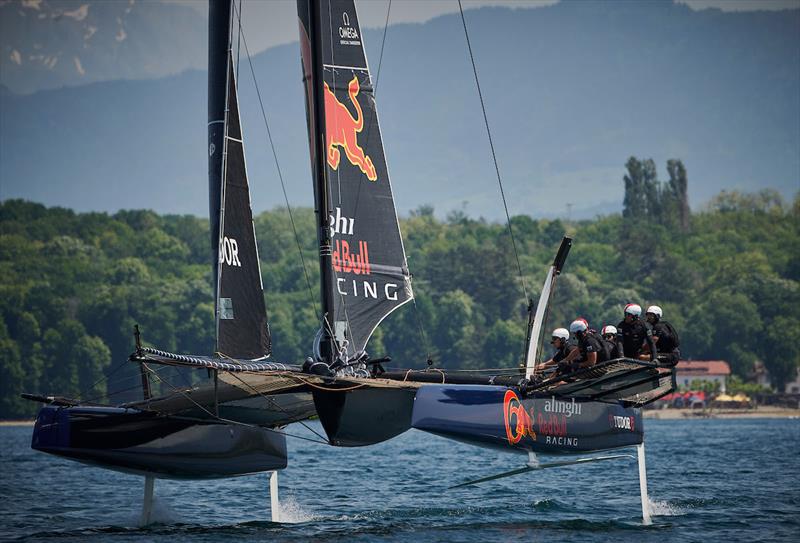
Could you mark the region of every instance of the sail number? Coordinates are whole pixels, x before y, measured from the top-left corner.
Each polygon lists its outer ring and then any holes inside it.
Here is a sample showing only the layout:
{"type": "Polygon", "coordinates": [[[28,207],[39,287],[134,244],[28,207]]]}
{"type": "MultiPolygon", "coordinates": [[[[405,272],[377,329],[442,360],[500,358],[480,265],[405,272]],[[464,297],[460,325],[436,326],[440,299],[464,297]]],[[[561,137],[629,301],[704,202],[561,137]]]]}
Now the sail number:
{"type": "Polygon", "coordinates": [[[238,252],[239,250],[237,241],[233,238],[224,237],[220,242],[219,257],[219,262],[231,266],[241,267],[241,263],[238,256],[238,252]]]}

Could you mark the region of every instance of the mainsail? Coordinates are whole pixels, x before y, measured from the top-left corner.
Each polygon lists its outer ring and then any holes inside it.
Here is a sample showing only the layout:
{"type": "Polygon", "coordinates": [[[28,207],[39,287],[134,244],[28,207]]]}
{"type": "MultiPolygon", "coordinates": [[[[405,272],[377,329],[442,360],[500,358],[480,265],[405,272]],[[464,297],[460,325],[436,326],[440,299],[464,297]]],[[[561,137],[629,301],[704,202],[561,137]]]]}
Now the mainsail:
{"type": "Polygon", "coordinates": [[[211,3],[209,46],[209,186],[212,249],[214,254],[215,317],[217,336],[216,351],[225,356],[246,359],[258,359],[270,355],[270,339],[253,221],[240,122],[235,75],[230,44],[231,3],[227,1],[211,3]]]}
{"type": "Polygon", "coordinates": [[[332,294],[332,319],[326,319],[339,350],[351,357],[363,350],[376,327],[388,314],[412,299],[413,295],[379,128],[373,85],[366,59],[358,17],[353,0],[299,0],[298,6],[303,73],[307,99],[309,138],[314,176],[318,181],[315,195],[319,217],[329,217],[326,222],[319,221],[323,288],[332,294]]]}

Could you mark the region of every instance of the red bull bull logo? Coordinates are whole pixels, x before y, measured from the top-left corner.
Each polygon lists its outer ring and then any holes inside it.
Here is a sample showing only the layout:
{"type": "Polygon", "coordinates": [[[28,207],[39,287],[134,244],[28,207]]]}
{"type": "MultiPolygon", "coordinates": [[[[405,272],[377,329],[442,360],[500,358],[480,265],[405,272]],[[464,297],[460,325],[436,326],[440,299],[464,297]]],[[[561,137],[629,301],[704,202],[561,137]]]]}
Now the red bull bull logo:
{"type": "Polygon", "coordinates": [[[370,181],[377,181],[377,172],[371,159],[358,144],[357,135],[362,131],[364,123],[362,109],[356,98],[360,90],[358,78],[354,76],[348,86],[348,94],[358,116],[353,118],[345,105],[339,101],[326,83],[324,82],[327,162],[332,169],[337,170],[341,159],[340,147],[344,152],[349,162],[360,169],[370,181]]]}

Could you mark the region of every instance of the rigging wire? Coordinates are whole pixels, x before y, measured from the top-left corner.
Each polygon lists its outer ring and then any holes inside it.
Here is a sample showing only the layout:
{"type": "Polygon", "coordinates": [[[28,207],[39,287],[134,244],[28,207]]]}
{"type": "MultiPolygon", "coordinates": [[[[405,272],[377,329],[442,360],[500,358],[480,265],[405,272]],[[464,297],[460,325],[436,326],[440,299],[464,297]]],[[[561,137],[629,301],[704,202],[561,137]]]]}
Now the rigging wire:
{"type": "Polygon", "coordinates": [[[291,437],[322,444],[328,445],[328,442],[302,436],[290,434],[284,431],[272,428],[254,425],[221,417],[213,413],[196,401],[183,391],[166,381],[159,373],[153,370],[149,366],[145,366],[147,370],[154,374],[155,378],[183,396],[212,418],[228,424],[253,428],[257,428],[291,437]]]}
{"type": "Polygon", "coordinates": [[[420,311],[417,305],[416,296],[412,296],[412,302],[419,332],[422,340],[424,348],[426,352],[426,361],[429,365],[433,365],[433,361],[431,353],[430,345],[427,338],[423,324],[420,311]]]}
{"type": "Polygon", "coordinates": [[[513,232],[510,215],[500,173],[497,159],[481,89],[473,53],[471,46],[461,0],[458,0],[459,9],[474,75],[476,85],[481,105],[485,125],[495,169],[507,220],[508,229],[517,266],[526,302],[530,300],[513,232]]]}
{"type": "Polygon", "coordinates": [[[241,11],[236,12],[240,22],[240,34],[245,50],[258,99],[268,138],[275,163],[282,190],[295,240],[300,258],[312,306],[319,321],[320,318],[320,310],[311,284],[309,275],[303,254],[302,247],[291,207],[273,139],[267,118],[260,90],[255,73],[251,57],[244,32],[241,28],[241,11]]]}
{"type": "MultiPolygon", "coordinates": [[[[432,365],[432,359],[430,346],[427,338],[422,320],[420,311],[417,304],[416,296],[412,296],[412,303],[419,333],[426,353],[426,361],[432,365]]],[[[375,84],[373,88],[373,97],[376,98],[379,83],[384,52],[391,10],[392,0],[389,0],[387,10],[380,52],[375,84]]],[[[370,132],[368,130],[366,148],[369,143],[370,132]]],[[[406,264],[408,268],[408,262],[406,264]]]]}
{"type": "MultiPolygon", "coordinates": [[[[265,399],[270,404],[283,412],[288,415],[288,411],[281,406],[274,400],[263,393],[242,379],[234,373],[230,373],[230,375],[249,388],[254,392],[265,399]]],[[[325,440],[325,437],[323,436],[304,422],[302,419],[296,422],[298,422],[308,430],[318,436],[320,439],[325,440]]]]}
{"type": "MultiPolygon", "coordinates": [[[[376,97],[380,77],[382,62],[388,27],[388,24],[391,10],[392,0],[389,0],[387,10],[381,46],[375,84],[373,87],[373,97],[376,97]]],[[[369,140],[367,138],[367,143],[369,140]]]]}
{"type": "MultiPolygon", "coordinates": [[[[238,86],[239,78],[240,57],[241,47],[242,27],[241,18],[242,4],[242,0],[239,0],[239,8],[237,12],[238,26],[237,48],[236,69],[236,76],[235,78],[238,86]]],[[[235,11],[235,0],[232,4],[235,11]]]]}
{"type": "MultiPolygon", "coordinates": [[[[77,400],[82,401],[95,401],[92,399],[86,399],[82,396],[91,392],[96,386],[105,381],[107,381],[129,361],[125,360],[118,364],[107,374],[104,372],[103,376],[87,387],[86,387],[78,394],[77,400]]],[[[122,380],[126,380],[129,378],[125,378],[122,380]]],[[[104,397],[103,395],[98,398],[104,397]]],[[[104,395],[107,396],[108,394],[104,395]]]]}

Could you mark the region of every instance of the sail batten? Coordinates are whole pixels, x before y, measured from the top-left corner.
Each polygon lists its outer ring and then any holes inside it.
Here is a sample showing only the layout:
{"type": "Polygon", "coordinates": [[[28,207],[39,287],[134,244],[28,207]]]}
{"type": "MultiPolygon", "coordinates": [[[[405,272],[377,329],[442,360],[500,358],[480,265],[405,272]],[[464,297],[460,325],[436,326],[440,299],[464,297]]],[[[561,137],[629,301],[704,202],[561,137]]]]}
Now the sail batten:
{"type": "Polygon", "coordinates": [[[319,212],[328,214],[326,235],[330,242],[330,258],[321,265],[333,268],[328,280],[323,280],[323,287],[333,294],[333,318],[330,324],[339,350],[351,356],[363,351],[374,330],[387,315],[412,299],[413,293],[380,131],[372,81],[362,41],[358,17],[353,0],[301,1],[298,5],[303,73],[307,96],[309,139],[315,175],[320,180],[319,169],[323,169],[325,195],[315,191],[319,212]],[[315,37],[312,19],[319,24],[321,37],[315,37]],[[329,209],[322,210],[319,202],[326,202],[329,209]]]}

